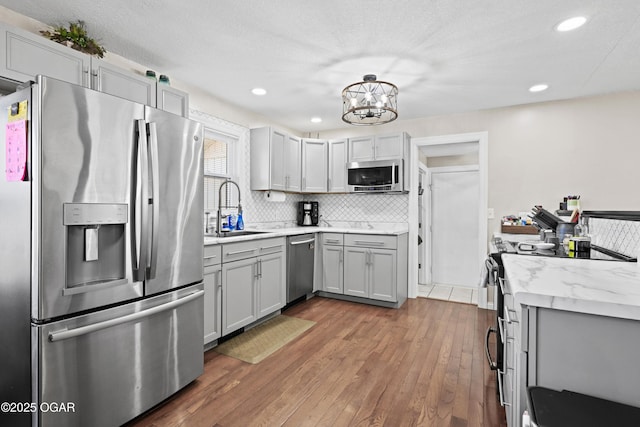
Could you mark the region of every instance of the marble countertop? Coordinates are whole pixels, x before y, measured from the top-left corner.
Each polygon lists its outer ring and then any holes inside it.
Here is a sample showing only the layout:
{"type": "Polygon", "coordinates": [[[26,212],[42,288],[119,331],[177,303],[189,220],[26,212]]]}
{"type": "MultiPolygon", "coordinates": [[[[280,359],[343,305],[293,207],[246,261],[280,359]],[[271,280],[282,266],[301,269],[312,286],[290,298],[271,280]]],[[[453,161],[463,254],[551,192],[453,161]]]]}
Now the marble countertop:
{"type": "Polygon", "coordinates": [[[621,262],[611,261],[504,254],[502,258],[511,291],[517,303],[525,305],[636,320],[640,320],[640,266],[635,262],[621,262]]]}
{"type": "Polygon", "coordinates": [[[259,232],[260,233],[233,237],[225,237],[223,238],[204,236],[204,245],[211,245],[223,243],[229,243],[275,237],[287,236],[311,233],[327,232],[336,233],[364,234],[379,235],[399,235],[408,233],[408,227],[405,223],[400,225],[381,228],[355,228],[339,226],[304,226],[281,228],[246,228],[247,231],[259,232]]]}

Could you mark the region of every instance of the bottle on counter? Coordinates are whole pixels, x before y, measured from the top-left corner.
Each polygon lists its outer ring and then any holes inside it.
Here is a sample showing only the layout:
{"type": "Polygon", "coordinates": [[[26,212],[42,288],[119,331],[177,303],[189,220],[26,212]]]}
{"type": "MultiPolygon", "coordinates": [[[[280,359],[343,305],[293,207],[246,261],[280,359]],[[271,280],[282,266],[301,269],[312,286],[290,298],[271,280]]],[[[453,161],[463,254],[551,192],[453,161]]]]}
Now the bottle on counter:
{"type": "Polygon", "coordinates": [[[239,213],[236,222],[235,229],[238,230],[243,230],[244,228],[244,224],[243,217],[242,213],[239,213]]]}

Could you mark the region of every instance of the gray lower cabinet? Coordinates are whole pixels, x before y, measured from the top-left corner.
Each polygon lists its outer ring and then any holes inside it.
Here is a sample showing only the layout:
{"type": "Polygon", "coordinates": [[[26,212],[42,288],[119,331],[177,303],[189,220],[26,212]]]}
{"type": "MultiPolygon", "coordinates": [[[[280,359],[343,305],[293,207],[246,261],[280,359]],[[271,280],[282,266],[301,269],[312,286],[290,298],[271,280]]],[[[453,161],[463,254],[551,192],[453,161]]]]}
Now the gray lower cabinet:
{"type": "Polygon", "coordinates": [[[258,319],[278,310],[284,306],[286,299],[286,264],[283,252],[273,254],[265,255],[258,258],[258,276],[256,293],[258,298],[256,300],[257,306],[256,310],[258,319]]]}
{"type": "Polygon", "coordinates": [[[222,283],[222,335],[226,335],[254,322],[280,309],[285,305],[286,295],[286,271],[285,252],[286,242],[285,238],[273,238],[227,244],[223,246],[222,283]]]}
{"type": "Polygon", "coordinates": [[[205,293],[204,298],[204,343],[205,345],[221,337],[221,321],[222,309],[221,305],[222,287],[222,269],[221,265],[204,267],[204,289],[205,293]]]}
{"type": "Polygon", "coordinates": [[[397,265],[396,250],[354,247],[345,247],[344,288],[344,294],[385,301],[396,302],[397,279],[396,275],[397,265]]]}
{"type": "Polygon", "coordinates": [[[205,345],[221,337],[222,315],[222,280],[221,249],[221,245],[212,245],[204,247],[204,289],[205,293],[204,298],[204,343],[205,345]]]}
{"type": "Polygon", "coordinates": [[[258,266],[255,258],[247,259],[225,263],[222,268],[223,284],[222,291],[223,295],[222,308],[222,334],[225,335],[232,332],[257,320],[256,313],[256,291],[257,272],[258,266]]]}
{"type": "Polygon", "coordinates": [[[322,291],[340,294],[344,293],[344,259],[343,236],[341,233],[322,233],[320,240],[322,251],[322,291]]]}
{"type": "Polygon", "coordinates": [[[352,234],[324,233],[321,239],[322,245],[322,291],[329,293],[361,298],[400,305],[406,300],[408,284],[407,273],[407,234],[393,235],[352,234]]]}

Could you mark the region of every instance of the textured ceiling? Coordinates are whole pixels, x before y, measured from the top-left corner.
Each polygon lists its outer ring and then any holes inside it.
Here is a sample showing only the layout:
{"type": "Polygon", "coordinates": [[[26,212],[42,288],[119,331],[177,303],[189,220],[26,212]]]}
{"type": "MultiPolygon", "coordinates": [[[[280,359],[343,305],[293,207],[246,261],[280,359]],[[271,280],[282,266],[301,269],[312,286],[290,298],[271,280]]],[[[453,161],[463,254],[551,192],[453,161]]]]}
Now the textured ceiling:
{"type": "Polygon", "coordinates": [[[90,33],[110,51],[178,80],[198,87],[216,97],[306,133],[350,126],[341,122],[341,90],[370,72],[399,86],[398,107],[400,120],[413,118],[636,89],[640,89],[640,0],[493,0],[489,1],[467,0],[327,0],[314,2],[297,0],[260,1],[164,0],[48,0],[0,0],[0,5],[48,24],[65,24],[71,21],[84,20],[90,33]],[[587,25],[570,33],[558,33],[552,28],[563,19],[580,14],[588,17],[587,25]],[[551,85],[546,92],[532,94],[526,89],[539,81],[551,85]],[[258,86],[269,91],[265,97],[255,97],[249,90],[258,86]],[[324,120],[319,124],[310,123],[312,115],[324,120]]]}

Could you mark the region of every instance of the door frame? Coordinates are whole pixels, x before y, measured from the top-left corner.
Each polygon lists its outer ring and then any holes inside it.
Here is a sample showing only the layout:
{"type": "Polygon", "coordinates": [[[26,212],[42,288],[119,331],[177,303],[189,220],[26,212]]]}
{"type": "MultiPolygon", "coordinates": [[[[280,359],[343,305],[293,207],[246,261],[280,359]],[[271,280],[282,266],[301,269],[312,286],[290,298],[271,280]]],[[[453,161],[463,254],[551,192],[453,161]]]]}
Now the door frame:
{"type": "MultiPolygon", "coordinates": [[[[418,190],[419,157],[417,148],[422,146],[478,142],[478,163],[480,179],[479,212],[479,243],[478,247],[479,259],[483,261],[486,257],[488,245],[488,147],[488,131],[475,132],[427,137],[412,138],[410,146],[410,194],[417,194],[418,190]]],[[[418,267],[418,250],[417,246],[418,226],[418,197],[409,197],[409,242],[417,242],[409,245],[409,282],[408,297],[413,298],[417,297],[418,279],[419,274],[418,267]]],[[[478,287],[478,307],[487,309],[487,289],[478,287]]],[[[478,286],[480,286],[480,274],[482,266],[478,266],[478,286]]]]}
{"type": "Polygon", "coordinates": [[[431,275],[423,261],[430,252],[430,240],[429,217],[428,213],[430,208],[430,200],[429,193],[430,183],[429,170],[426,165],[421,162],[418,162],[418,176],[424,174],[424,179],[422,182],[423,195],[419,193],[420,187],[418,189],[418,224],[422,223],[422,228],[418,227],[418,235],[422,240],[422,244],[418,246],[418,265],[422,264],[418,271],[418,284],[422,284],[431,283],[431,275]],[[425,212],[425,217],[421,216],[423,211],[425,212]],[[422,212],[420,209],[420,205],[422,205],[422,212]]]}
{"type": "MultiPolygon", "coordinates": [[[[437,173],[462,172],[479,172],[479,165],[460,165],[456,166],[448,166],[427,168],[428,185],[427,190],[427,198],[428,202],[427,206],[428,226],[426,229],[426,235],[428,252],[426,253],[424,258],[419,261],[424,262],[427,274],[428,284],[433,284],[432,273],[432,250],[433,246],[431,229],[432,231],[432,211],[433,207],[432,192],[432,174],[437,173]]],[[[479,265],[483,265],[487,253],[483,253],[479,260],[479,265]]],[[[480,182],[480,176],[478,173],[478,179],[480,182]]],[[[478,238],[480,238],[480,229],[478,238]]]]}

